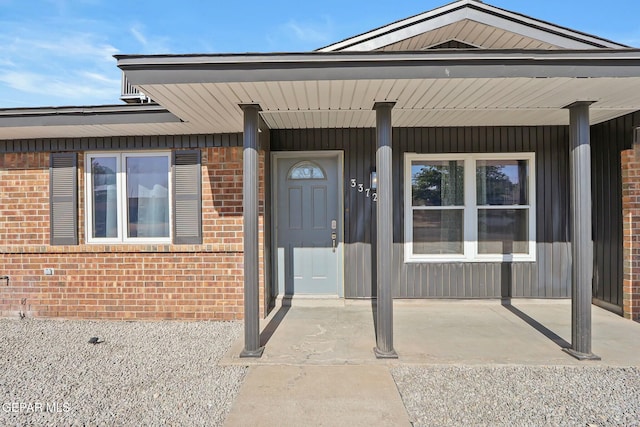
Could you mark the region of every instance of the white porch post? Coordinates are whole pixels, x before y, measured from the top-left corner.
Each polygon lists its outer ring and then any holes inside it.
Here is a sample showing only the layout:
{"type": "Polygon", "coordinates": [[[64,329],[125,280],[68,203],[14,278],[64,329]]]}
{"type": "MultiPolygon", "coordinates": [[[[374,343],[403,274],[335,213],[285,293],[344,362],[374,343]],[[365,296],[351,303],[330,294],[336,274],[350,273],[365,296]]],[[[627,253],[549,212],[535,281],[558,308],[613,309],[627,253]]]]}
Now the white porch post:
{"type": "Polygon", "coordinates": [[[377,276],[377,337],[374,352],[377,358],[398,358],[397,354],[393,347],[393,302],[392,295],[393,225],[392,158],[392,128],[391,111],[395,103],[391,102],[376,102],[373,107],[376,112],[376,133],[377,145],[376,162],[377,184],[377,237],[376,254],[377,276]]]}
{"type": "Polygon", "coordinates": [[[258,207],[258,131],[260,106],[256,104],[245,104],[240,106],[244,114],[243,151],[243,206],[244,270],[244,333],[245,345],[239,357],[261,357],[264,349],[260,344],[259,315],[259,244],[258,221],[259,212],[258,207]]]}
{"type": "Polygon", "coordinates": [[[601,359],[591,352],[591,343],[592,321],[591,316],[593,265],[592,218],[591,183],[591,157],[589,111],[590,102],[577,102],[566,107],[570,110],[570,127],[571,223],[572,272],[572,348],[564,350],[579,360],[596,360],[601,359]]]}

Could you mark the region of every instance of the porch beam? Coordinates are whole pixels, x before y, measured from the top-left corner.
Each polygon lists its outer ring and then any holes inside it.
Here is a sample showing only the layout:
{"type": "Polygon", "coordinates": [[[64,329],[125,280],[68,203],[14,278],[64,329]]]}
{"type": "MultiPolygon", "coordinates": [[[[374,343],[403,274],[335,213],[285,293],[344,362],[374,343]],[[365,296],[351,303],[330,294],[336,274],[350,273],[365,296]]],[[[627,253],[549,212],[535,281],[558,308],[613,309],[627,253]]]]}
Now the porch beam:
{"type": "Polygon", "coordinates": [[[393,305],[392,288],[393,240],[393,202],[392,179],[392,128],[391,111],[395,103],[391,102],[376,102],[373,107],[376,112],[376,137],[377,143],[376,162],[377,184],[377,235],[376,254],[377,276],[377,318],[376,345],[374,351],[376,358],[397,358],[398,356],[393,346],[393,305]]]}
{"type": "Polygon", "coordinates": [[[260,105],[255,104],[240,104],[244,118],[243,145],[243,198],[244,286],[244,348],[239,357],[261,357],[264,349],[260,344],[259,315],[259,248],[258,219],[259,215],[258,204],[258,134],[260,105]]]}
{"type": "Polygon", "coordinates": [[[570,113],[570,151],[571,201],[571,239],[572,261],[572,334],[571,348],[563,350],[579,360],[599,360],[600,358],[592,353],[591,345],[592,331],[591,305],[592,299],[593,259],[592,224],[591,177],[591,158],[589,112],[589,106],[592,102],[575,102],[568,106],[570,113]]]}

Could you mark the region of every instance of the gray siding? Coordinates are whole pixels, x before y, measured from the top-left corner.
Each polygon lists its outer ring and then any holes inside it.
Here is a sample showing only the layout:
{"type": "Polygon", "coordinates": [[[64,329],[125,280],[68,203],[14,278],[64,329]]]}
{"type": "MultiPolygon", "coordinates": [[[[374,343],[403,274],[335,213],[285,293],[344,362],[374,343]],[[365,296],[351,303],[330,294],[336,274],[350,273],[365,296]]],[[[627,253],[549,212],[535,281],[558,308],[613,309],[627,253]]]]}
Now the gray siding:
{"type": "Polygon", "coordinates": [[[594,267],[593,296],[596,302],[606,302],[606,308],[622,313],[623,297],[622,289],[623,281],[623,266],[622,197],[621,192],[622,186],[620,152],[631,147],[633,140],[633,128],[640,126],[640,113],[636,112],[602,124],[591,127],[592,151],[592,183],[594,255],[594,267]]]}
{"type": "Polygon", "coordinates": [[[42,139],[26,140],[12,140],[0,141],[0,153],[43,152],[73,152],[89,150],[130,150],[154,148],[173,148],[180,149],[214,147],[235,147],[242,146],[242,133],[233,133],[231,134],[199,135],[153,136],[142,136],[95,138],[42,139]]]}
{"type": "MultiPolygon", "coordinates": [[[[514,296],[519,297],[568,297],[570,293],[570,254],[568,241],[568,164],[568,127],[468,127],[464,128],[397,128],[393,130],[394,152],[394,278],[394,296],[408,298],[440,297],[459,298],[514,296]],[[404,239],[403,156],[405,152],[427,153],[468,152],[536,152],[537,202],[537,263],[404,263],[403,246],[404,239]]],[[[350,187],[350,178],[368,187],[370,173],[375,164],[375,129],[315,129],[311,130],[271,130],[271,147],[273,151],[288,150],[345,150],[345,296],[351,298],[366,298],[376,294],[372,273],[374,268],[371,249],[375,239],[374,206],[370,198],[350,187]]]]}

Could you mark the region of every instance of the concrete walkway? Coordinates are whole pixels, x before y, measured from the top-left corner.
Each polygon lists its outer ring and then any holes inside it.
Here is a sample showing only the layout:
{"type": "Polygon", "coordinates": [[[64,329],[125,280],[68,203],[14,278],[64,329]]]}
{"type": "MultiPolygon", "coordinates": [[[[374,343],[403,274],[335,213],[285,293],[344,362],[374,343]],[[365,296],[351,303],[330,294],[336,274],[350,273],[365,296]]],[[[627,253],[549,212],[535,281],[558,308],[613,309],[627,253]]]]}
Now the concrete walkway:
{"type": "Polygon", "coordinates": [[[571,309],[569,301],[518,301],[504,305],[497,301],[460,302],[454,301],[395,301],[394,306],[394,341],[399,360],[376,360],[372,350],[375,345],[374,312],[370,302],[335,301],[323,304],[308,303],[275,309],[263,323],[262,342],[266,348],[261,359],[242,359],[238,357],[243,345],[240,339],[220,364],[252,365],[225,425],[409,425],[409,419],[389,370],[399,364],[440,365],[495,365],[617,366],[622,367],[640,366],[640,325],[593,306],[593,352],[601,357],[601,361],[579,362],[561,350],[571,342],[571,309]]]}
{"type": "Polygon", "coordinates": [[[294,366],[273,365],[269,366],[252,366],[228,417],[224,425],[231,426],[410,426],[409,418],[388,368],[383,366],[294,366]]]}

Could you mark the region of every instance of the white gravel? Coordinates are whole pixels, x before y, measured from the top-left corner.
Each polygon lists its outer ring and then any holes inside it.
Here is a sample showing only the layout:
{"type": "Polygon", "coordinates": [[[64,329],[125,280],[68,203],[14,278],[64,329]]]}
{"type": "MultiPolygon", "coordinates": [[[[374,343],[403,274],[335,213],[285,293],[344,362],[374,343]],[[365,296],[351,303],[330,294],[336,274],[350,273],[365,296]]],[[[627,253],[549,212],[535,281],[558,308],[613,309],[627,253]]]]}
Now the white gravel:
{"type": "MultiPolygon", "coordinates": [[[[248,369],[241,366],[219,366],[218,362],[242,332],[241,322],[138,322],[32,320],[0,319],[0,426],[63,426],[128,425],[222,426],[248,369]],[[87,341],[98,336],[100,343],[95,345],[87,341]]],[[[640,369],[593,366],[555,367],[494,365],[490,366],[394,366],[391,371],[414,426],[640,426],[640,369]]]]}
{"type": "Polygon", "coordinates": [[[238,322],[136,322],[28,320],[0,319],[0,425],[70,426],[117,425],[172,425],[177,426],[198,425],[221,426],[246,374],[246,367],[218,366],[218,362],[242,332],[242,324],[238,322]],[[92,337],[99,337],[100,343],[95,345],[88,343],[92,337]]]}
{"type": "Polygon", "coordinates": [[[640,368],[582,367],[497,366],[401,366],[391,370],[411,420],[415,426],[634,426],[640,426],[640,368]]]}

